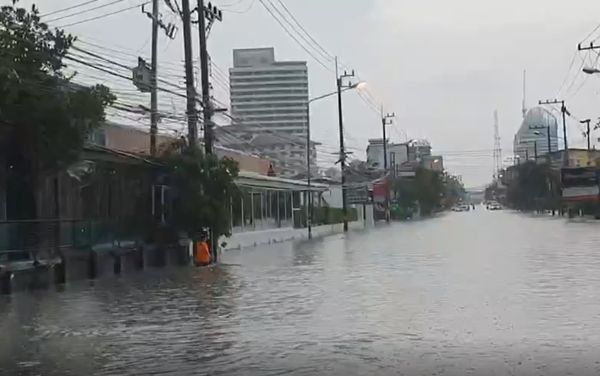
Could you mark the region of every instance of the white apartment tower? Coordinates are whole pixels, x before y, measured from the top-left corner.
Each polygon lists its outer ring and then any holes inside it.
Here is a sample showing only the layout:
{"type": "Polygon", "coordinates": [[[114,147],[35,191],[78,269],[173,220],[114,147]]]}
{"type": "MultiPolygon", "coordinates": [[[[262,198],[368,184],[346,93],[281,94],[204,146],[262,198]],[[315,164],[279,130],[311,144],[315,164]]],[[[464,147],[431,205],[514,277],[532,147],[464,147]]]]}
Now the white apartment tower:
{"type": "Polygon", "coordinates": [[[296,136],[306,136],[308,96],[308,82],[307,65],[305,61],[275,61],[274,48],[253,48],[251,49],[237,49],[233,51],[233,66],[230,70],[230,98],[234,123],[246,127],[250,130],[266,130],[273,134],[296,136]]]}

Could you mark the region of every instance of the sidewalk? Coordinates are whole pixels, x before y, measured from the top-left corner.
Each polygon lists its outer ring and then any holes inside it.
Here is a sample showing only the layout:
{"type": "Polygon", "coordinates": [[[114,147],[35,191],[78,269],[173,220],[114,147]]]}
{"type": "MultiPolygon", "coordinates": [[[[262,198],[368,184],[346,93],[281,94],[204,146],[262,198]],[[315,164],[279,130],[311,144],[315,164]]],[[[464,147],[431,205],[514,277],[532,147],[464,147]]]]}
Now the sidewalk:
{"type": "MultiPolygon", "coordinates": [[[[221,239],[220,243],[226,242],[226,246],[222,248],[224,251],[258,246],[262,245],[296,240],[307,239],[308,233],[306,228],[295,228],[290,227],[286,228],[262,230],[263,231],[250,231],[238,233],[234,233],[231,237],[221,239]]],[[[312,228],[312,234],[314,238],[330,235],[343,232],[343,224],[337,224],[316,226],[312,228]]],[[[363,221],[349,222],[349,229],[356,230],[365,228],[363,221]]]]}

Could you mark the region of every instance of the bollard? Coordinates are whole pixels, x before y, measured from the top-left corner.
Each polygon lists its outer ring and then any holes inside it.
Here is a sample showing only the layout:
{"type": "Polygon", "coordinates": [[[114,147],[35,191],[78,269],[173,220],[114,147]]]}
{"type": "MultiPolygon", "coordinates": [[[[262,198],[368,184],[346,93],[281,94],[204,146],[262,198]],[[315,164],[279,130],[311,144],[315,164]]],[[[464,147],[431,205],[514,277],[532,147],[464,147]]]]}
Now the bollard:
{"type": "Polygon", "coordinates": [[[61,259],[60,263],[56,264],[54,267],[54,280],[55,284],[62,284],[66,283],[66,261],[63,255],[62,257],[61,255],[61,259]]]}
{"type": "Polygon", "coordinates": [[[13,280],[12,272],[8,271],[3,271],[5,272],[0,272],[0,294],[4,294],[6,295],[11,294],[12,290],[12,278],[13,280]]]}
{"type": "Polygon", "coordinates": [[[88,278],[93,279],[97,278],[97,255],[95,251],[94,250],[90,250],[90,255],[88,261],[88,278]]]}
{"type": "Polygon", "coordinates": [[[113,257],[114,261],[113,266],[113,271],[115,275],[120,275],[122,270],[122,256],[118,254],[114,254],[113,257]]]}
{"type": "Polygon", "coordinates": [[[144,248],[142,244],[136,251],[136,268],[140,270],[143,270],[144,268],[144,248]]]}

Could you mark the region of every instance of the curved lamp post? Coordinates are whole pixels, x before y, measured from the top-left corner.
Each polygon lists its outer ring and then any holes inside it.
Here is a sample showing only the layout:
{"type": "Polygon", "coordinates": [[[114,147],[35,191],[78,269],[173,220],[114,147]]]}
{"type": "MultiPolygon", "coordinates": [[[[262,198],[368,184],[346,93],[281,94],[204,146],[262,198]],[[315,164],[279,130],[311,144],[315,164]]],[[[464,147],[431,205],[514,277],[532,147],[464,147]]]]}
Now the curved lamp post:
{"type": "MultiPolygon", "coordinates": [[[[307,175],[307,185],[308,189],[307,202],[307,220],[308,238],[312,239],[312,215],[313,217],[312,202],[311,177],[311,158],[310,135],[310,104],[317,101],[336,95],[338,92],[337,90],[332,92],[309,99],[306,108],[307,123],[306,140],[306,153],[307,175]]],[[[342,89],[342,92],[354,89],[360,89],[366,85],[366,83],[362,81],[350,85],[342,89]]]]}

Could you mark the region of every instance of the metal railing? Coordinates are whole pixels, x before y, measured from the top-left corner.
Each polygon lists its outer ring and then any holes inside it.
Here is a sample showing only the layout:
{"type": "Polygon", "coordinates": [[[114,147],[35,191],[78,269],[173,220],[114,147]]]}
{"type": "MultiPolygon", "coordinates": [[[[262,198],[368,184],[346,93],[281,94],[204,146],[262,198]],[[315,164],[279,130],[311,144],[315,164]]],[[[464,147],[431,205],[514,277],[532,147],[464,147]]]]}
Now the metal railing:
{"type": "Polygon", "coordinates": [[[92,220],[40,219],[36,220],[24,220],[0,221],[0,261],[11,261],[57,257],[63,248],[80,249],[90,249],[95,245],[109,243],[116,244],[120,242],[138,239],[140,231],[129,224],[114,221],[92,220]]]}

